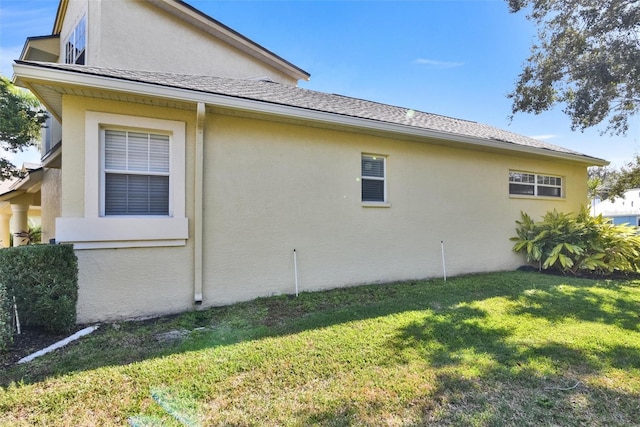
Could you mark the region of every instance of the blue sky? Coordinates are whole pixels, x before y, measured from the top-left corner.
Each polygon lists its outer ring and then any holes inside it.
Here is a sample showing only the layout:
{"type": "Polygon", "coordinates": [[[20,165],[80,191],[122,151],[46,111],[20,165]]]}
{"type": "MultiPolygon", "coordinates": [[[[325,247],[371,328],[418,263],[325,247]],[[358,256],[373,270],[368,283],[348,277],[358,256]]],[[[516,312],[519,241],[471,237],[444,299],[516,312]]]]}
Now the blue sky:
{"type": "MultiPolygon", "coordinates": [[[[311,81],[299,83],[304,88],[366,99],[413,109],[485,123],[611,161],[613,166],[622,166],[640,152],[640,120],[634,118],[627,137],[600,135],[600,129],[572,133],[569,120],[559,108],[539,115],[519,114],[509,121],[511,102],[505,97],[512,89],[535,36],[536,28],[521,14],[510,14],[505,0],[324,1],[314,0],[248,1],[186,0],[190,4],[310,73],[311,81]]],[[[0,74],[11,76],[11,61],[19,56],[26,37],[51,34],[58,0],[0,0],[0,74]]]]}

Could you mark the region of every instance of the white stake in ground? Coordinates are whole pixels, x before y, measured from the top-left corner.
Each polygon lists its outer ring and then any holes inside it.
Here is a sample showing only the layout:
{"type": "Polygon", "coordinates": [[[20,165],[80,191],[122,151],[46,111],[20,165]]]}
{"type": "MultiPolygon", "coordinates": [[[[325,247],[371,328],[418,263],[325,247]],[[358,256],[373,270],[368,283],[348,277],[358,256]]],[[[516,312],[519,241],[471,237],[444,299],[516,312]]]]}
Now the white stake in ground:
{"type": "Polygon", "coordinates": [[[21,333],[21,327],[18,313],[16,299],[14,295],[13,297],[13,306],[15,318],[17,334],[20,335],[21,333]]]}
{"type": "Polygon", "coordinates": [[[446,282],[447,277],[446,272],[445,253],[444,248],[444,241],[441,241],[441,245],[442,261],[443,273],[444,281],[446,282]]]}
{"type": "Polygon", "coordinates": [[[298,291],[298,275],[297,258],[297,254],[296,249],[293,249],[294,269],[295,289],[295,296],[297,297],[299,292],[298,291]]]}

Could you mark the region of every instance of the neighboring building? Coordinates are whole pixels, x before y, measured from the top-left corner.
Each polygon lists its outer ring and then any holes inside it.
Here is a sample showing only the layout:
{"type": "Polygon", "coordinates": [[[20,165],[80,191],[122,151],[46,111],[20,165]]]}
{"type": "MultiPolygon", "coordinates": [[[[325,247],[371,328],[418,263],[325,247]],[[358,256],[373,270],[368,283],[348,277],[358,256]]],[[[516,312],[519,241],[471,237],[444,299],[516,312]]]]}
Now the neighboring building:
{"type": "Polygon", "coordinates": [[[606,165],[606,161],[485,125],[352,98],[300,89],[295,84],[309,74],[181,1],[62,1],[51,36],[29,39],[14,69],[17,83],[30,89],[61,124],[43,154],[42,217],[44,237],[74,244],[80,264],[78,322],[172,313],[200,306],[221,305],[268,295],[294,292],[295,276],[301,291],[442,275],[441,241],[445,246],[447,274],[514,269],[523,262],[509,241],[522,210],[537,218],[551,209],[574,212],[587,203],[587,166],[606,165]]]}
{"type": "Polygon", "coordinates": [[[39,226],[41,221],[41,187],[43,170],[40,165],[25,163],[21,169],[22,176],[0,182],[0,248],[5,248],[11,246],[19,246],[33,243],[23,234],[29,232],[30,226],[39,226]]]}
{"type": "Polygon", "coordinates": [[[625,224],[640,227],[640,189],[632,189],[626,191],[622,197],[617,197],[613,200],[608,199],[595,203],[591,211],[595,215],[602,215],[603,217],[610,218],[614,224],[618,225],[625,224]]]}

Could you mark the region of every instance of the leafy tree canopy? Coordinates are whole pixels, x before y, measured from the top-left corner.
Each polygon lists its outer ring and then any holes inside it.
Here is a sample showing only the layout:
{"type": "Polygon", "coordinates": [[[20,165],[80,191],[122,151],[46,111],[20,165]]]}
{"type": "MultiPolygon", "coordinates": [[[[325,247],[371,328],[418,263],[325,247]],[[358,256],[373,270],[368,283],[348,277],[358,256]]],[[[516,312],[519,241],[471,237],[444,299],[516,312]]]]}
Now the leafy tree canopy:
{"type": "MultiPolygon", "coordinates": [[[[42,127],[47,118],[47,114],[38,101],[31,93],[16,88],[7,78],[0,76],[0,149],[14,153],[20,151],[27,147],[37,145],[42,127]]],[[[18,172],[13,164],[5,157],[0,157],[0,181],[17,175],[18,172]]]]}
{"type": "Polygon", "coordinates": [[[625,192],[631,189],[640,188],[640,156],[636,155],[635,162],[630,162],[625,166],[623,166],[617,174],[609,190],[608,198],[612,199],[619,197],[623,197],[625,192]]]}
{"type": "Polygon", "coordinates": [[[511,11],[529,10],[527,17],[537,24],[539,43],[533,45],[530,57],[526,60],[514,91],[508,95],[512,102],[512,112],[542,113],[559,103],[564,105],[564,111],[571,119],[573,130],[583,130],[608,120],[606,130],[613,134],[627,134],[629,118],[640,111],[640,2],[636,0],[507,0],[511,11]]]}
{"type": "Polygon", "coordinates": [[[609,198],[611,190],[616,184],[620,174],[620,171],[607,167],[590,167],[588,170],[588,196],[590,201],[594,203],[597,199],[604,200],[609,198]]]}

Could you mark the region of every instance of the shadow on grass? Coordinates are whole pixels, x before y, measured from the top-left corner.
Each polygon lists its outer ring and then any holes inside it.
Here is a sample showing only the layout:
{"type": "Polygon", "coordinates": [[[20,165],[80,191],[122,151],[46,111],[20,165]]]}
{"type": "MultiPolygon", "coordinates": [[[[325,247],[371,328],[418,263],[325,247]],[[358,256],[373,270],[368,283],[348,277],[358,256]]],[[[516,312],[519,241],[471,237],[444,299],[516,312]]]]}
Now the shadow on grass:
{"type": "MultiPolygon", "coordinates": [[[[596,281],[559,278],[535,273],[508,272],[455,278],[444,283],[440,280],[366,286],[314,293],[303,293],[297,298],[281,296],[142,322],[127,322],[103,325],[97,333],[56,352],[24,365],[15,366],[7,370],[0,380],[5,387],[12,381],[20,381],[26,384],[38,382],[48,377],[89,370],[107,366],[122,365],[177,353],[224,346],[262,338],[282,336],[344,323],[417,310],[430,313],[426,322],[413,324],[401,331],[390,344],[401,350],[412,346],[436,365],[454,365],[458,363],[461,351],[471,349],[488,353],[504,366],[516,365],[525,357],[506,341],[511,333],[507,328],[488,328],[483,322],[486,312],[467,306],[473,302],[501,296],[516,301],[525,301],[518,310],[522,313],[556,320],[571,315],[587,320],[634,328],[632,309],[640,313],[640,305],[622,296],[615,304],[617,311],[610,311],[611,300],[594,302],[599,297],[585,288],[593,286],[596,281]],[[158,334],[172,330],[192,330],[205,327],[183,342],[165,343],[158,341],[158,334]],[[567,294],[557,285],[570,282],[574,292],[567,294]]],[[[617,360],[622,366],[635,365],[638,359],[627,355],[627,349],[622,347],[602,356],[617,360]]],[[[589,362],[578,354],[566,355],[566,361],[589,362]]],[[[573,351],[566,348],[549,350],[553,354],[573,351]]],[[[607,284],[609,290],[621,289],[620,284],[607,284]]],[[[532,349],[544,357],[545,348],[532,349]]]]}
{"type": "MultiPolygon", "coordinates": [[[[418,421],[407,425],[612,425],[620,426],[640,425],[640,398],[604,386],[587,386],[576,378],[596,374],[608,367],[624,370],[640,369],[640,348],[627,345],[604,345],[586,350],[557,342],[538,343],[527,347],[508,339],[513,335],[509,328],[488,325],[486,311],[465,305],[474,301],[461,298],[458,306],[438,312],[428,313],[423,319],[402,327],[388,343],[399,353],[410,351],[417,353],[432,366],[455,368],[438,373],[435,391],[422,399],[418,421]],[[465,357],[470,354],[482,355],[486,362],[482,367],[466,366],[465,357]],[[540,371],[532,368],[539,361],[545,361],[553,369],[540,371]],[[468,372],[475,368],[482,372],[479,376],[468,372]]],[[[623,285],[610,283],[605,287],[589,290],[583,283],[573,281],[572,285],[546,286],[518,290],[508,298],[519,306],[508,314],[560,323],[567,318],[613,326],[635,332],[639,331],[640,302],[623,285]]]]}
{"type": "MultiPolygon", "coordinates": [[[[470,378],[458,373],[440,373],[436,378],[433,392],[415,398],[403,405],[410,411],[399,414],[387,414],[388,420],[369,420],[371,425],[401,425],[411,427],[428,426],[579,426],[612,426],[624,427],[640,425],[640,403],[637,397],[604,387],[588,385],[578,381],[570,374],[545,377],[531,376],[524,372],[501,381],[499,372],[488,371],[481,379],[470,378]]],[[[339,409],[307,412],[298,419],[304,420],[299,425],[330,426],[348,426],[368,424],[362,417],[362,409],[352,402],[346,401],[336,404],[339,409]]]]}
{"type": "MultiPolygon", "coordinates": [[[[517,296],[518,307],[511,312],[516,315],[526,314],[547,319],[554,322],[561,321],[569,316],[579,320],[609,324],[632,331],[640,331],[640,301],[636,295],[635,300],[628,288],[624,288],[617,283],[605,283],[596,291],[579,287],[561,285],[542,290],[526,291],[517,296]]],[[[630,285],[636,285],[633,281],[630,285]]]]}
{"type": "MultiPolygon", "coordinates": [[[[434,393],[421,399],[417,413],[412,422],[403,424],[408,426],[443,425],[512,426],[540,426],[544,425],[579,426],[637,426],[640,414],[640,404],[637,398],[619,391],[600,386],[586,385],[570,375],[559,375],[546,378],[518,376],[507,381],[498,382],[484,379],[474,381],[456,374],[443,374],[438,376],[436,389],[434,393]]],[[[495,373],[487,373],[488,379],[495,373]]]]}

